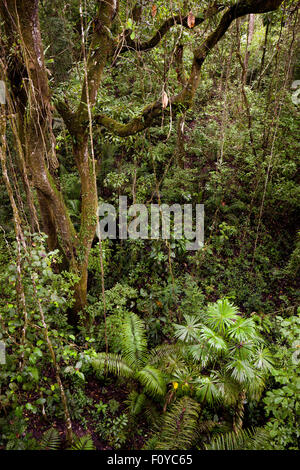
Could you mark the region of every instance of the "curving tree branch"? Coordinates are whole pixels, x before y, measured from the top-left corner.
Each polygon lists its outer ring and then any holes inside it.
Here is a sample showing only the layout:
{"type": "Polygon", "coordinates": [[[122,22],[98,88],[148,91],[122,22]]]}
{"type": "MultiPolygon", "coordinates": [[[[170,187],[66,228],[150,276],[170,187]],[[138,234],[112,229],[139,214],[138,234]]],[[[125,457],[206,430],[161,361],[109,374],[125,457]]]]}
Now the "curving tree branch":
{"type": "MultiPolygon", "coordinates": [[[[132,31],[129,29],[124,31],[125,44],[123,44],[119,52],[119,53],[123,53],[129,50],[138,52],[147,51],[153,48],[159,44],[161,40],[165,35],[173,26],[180,25],[184,27],[188,28],[188,15],[184,16],[178,14],[166,19],[151,39],[142,43],[138,41],[135,41],[130,38],[132,31]]],[[[225,5],[216,2],[208,8],[201,16],[195,17],[195,26],[198,26],[204,22],[205,20],[214,16],[218,13],[225,9],[225,5]]]]}
{"type": "MultiPolygon", "coordinates": [[[[171,111],[175,114],[178,110],[187,109],[191,106],[200,80],[200,72],[205,59],[227,31],[234,20],[247,14],[264,13],[278,9],[284,0],[241,0],[229,8],[223,15],[217,27],[194,52],[194,58],[189,79],[180,93],[174,96],[169,99],[169,106],[171,106],[171,111]]],[[[155,123],[156,119],[161,116],[164,111],[160,98],[147,106],[142,110],[141,114],[125,124],[119,122],[104,114],[100,114],[95,117],[95,123],[103,126],[115,134],[124,137],[138,133],[148,128],[155,123]]]]}

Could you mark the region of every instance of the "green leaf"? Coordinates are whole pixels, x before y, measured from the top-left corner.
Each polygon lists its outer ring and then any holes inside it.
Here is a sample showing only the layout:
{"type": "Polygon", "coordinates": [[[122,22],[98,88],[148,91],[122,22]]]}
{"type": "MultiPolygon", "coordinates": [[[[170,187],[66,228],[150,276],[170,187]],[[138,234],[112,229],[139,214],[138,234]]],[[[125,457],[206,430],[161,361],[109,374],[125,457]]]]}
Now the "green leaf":
{"type": "Polygon", "coordinates": [[[144,365],[147,359],[148,354],[147,347],[147,343],[145,331],[145,324],[135,313],[131,313],[126,315],[123,323],[122,330],[122,354],[124,358],[130,367],[138,369],[144,365]]]}
{"type": "Polygon", "coordinates": [[[152,396],[164,396],[166,393],[166,384],[162,372],[149,365],[148,365],[136,374],[137,378],[143,386],[146,393],[152,396]]]}
{"type": "Polygon", "coordinates": [[[109,354],[104,353],[100,353],[94,358],[92,358],[91,363],[94,368],[95,369],[101,372],[110,372],[119,376],[127,378],[132,377],[134,373],[133,370],[121,356],[116,354],[109,353],[109,354]]]}
{"type": "Polygon", "coordinates": [[[175,337],[181,341],[189,343],[194,342],[194,341],[198,336],[199,331],[200,333],[201,324],[198,317],[189,315],[184,315],[184,319],[186,320],[186,325],[182,325],[176,324],[174,325],[175,329],[175,337]]]}
{"type": "Polygon", "coordinates": [[[218,402],[221,400],[221,396],[219,388],[218,388],[216,380],[215,380],[211,377],[205,377],[203,376],[197,380],[198,384],[196,390],[196,395],[198,399],[200,402],[204,402],[210,404],[210,405],[218,402]]]}
{"type": "Polygon", "coordinates": [[[29,367],[27,368],[30,373],[35,381],[38,381],[39,379],[39,372],[37,368],[33,367],[29,367]]]}
{"type": "Polygon", "coordinates": [[[233,324],[239,318],[238,313],[238,309],[226,299],[219,299],[216,303],[212,304],[208,307],[207,314],[207,321],[210,327],[220,333],[224,333],[227,328],[233,324]]]}

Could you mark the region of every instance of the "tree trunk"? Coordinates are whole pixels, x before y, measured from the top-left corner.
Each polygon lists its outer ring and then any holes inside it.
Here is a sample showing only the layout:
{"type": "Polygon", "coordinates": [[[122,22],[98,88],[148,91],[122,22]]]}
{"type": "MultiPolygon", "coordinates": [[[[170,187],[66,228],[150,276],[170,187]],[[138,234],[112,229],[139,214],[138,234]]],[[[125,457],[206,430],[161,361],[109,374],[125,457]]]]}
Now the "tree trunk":
{"type": "Polygon", "coordinates": [[[250,14],[248,20],[248,32],[247,43],[246,52],[245,56],[244,63],[245,72],[243,80],[244,80],[244,84],[246,83],[248,68],[250,53],[249,49],[251,45],[253,39],[255,23],[255,16],[254,14],[250,14]]]}
{"type": "MultiPolygon", "coordinates": [[[[93,162],[89,155],[87,125],[87,105],[94,106],[102,73],[109,49],[109,40],[106,31],[100,28],[94,37],[93,48],[99,43],[104,47],[98,48],[97,58],[93,52],[88,60],[89,74],[87,82],[83,85],[82,96],[77,115],[72,117],[72,129],[74,158],[80,175],[82,196],[81,205],[81,224],[79,233],[76,233],[68,212],[64,199],[56,180],[58,165],[55,149],[56,145],[52,127],[53,108],[50,103],[50,94],[41,38],[38,11],[38,0],[21,0],[16,3],[1,2],[0,7],[1,16],[5,21],[6,32],[19,38],[24,63],[21,80],[26,79],[26,94],[17,110],[22,125],[18,126],[18,138],[24,153],[25,167],[30,169],[30,176],[34,187],[37,192],[43,230],[47,235],[49,249],[61,248],[68,263],[70,270],[78,276],[79,280],[75,287],[75,303],[72,318],[78,321],[78,312],[85,308],[87,292],[88,259],[97,224],[97,192],[95,168],[93,162]],[[25,117],[24,110],[26,106],[29,111],[25,117]]],[[[108,2],[100,2],[99,17],[106,17],[106,22],[110,25],[116,3],[112,0],[108,2]]]]}

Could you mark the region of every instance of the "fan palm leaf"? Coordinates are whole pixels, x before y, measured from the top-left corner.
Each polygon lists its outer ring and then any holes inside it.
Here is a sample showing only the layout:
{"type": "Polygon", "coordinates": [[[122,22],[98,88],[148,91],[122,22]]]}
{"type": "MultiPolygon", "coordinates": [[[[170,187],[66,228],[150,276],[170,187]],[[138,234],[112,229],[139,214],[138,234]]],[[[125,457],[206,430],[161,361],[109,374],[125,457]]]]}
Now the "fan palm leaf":
{"type": "Polygon", "coordinates": [[[188,345],[188,350],[194,361],[199,362],[202,368],[205,368],[212,359],[212,358],[215,359],[215,355],[212,355],[212,352],[208,345],[203,342],[199,342],[199,343],[189,346],[188,345]]]}
{"type": "Polygon", "coordinates": [[[207,327],[202,327],[201,330],[199,337],[200,336],[201,341],[204,341],[204,343],[207,343],[209,347],[218,353],[226,352],[227,350],[227,345],[223,338],[216,333],[216,332],[211,329],[207,327]]]}
{"type": "Polygon", "coordinates": [[[215,383],[219,391],[220,397],[222,397],[222,402],[227,406],[233,405],[237,402],[241,388],[240,384],[233,380],[231,376],[222,371],[223,372],[212,372],[211,376],[215,383]]]}
{"type": "Polygon", "coordinates": [[[255,372],[248,361],[234,358],[234,359],[227,364],[226,369],[230,374],[233,379],[242,384],[246,382],[249,382],[255,378],[255,372]]]}
{"type": "Polygon", "coordinates": [[[240,342],[247,341],[250,339],[257,338],[257,335],[254,321],[250,318],[238,318],[238,320],[232,325],[228,328],[227,333],[229,337],[235,340],[240,342]]]}
{"type": "Polygon", "coordinates": [[[218,384],[215,377],[203,376],[204,377],[199,377],[196,389],[196,396],[200,402],[205,402],[210,405],[218,403],[222,398],[218,384]]]}
{"type": "Polygon", "coordinates": [[[193,342],[198,336],[198,334],[202,325],[199,322],[199,318],[195,316],[188,315],[184,315],[184,318],[186,322],[186,325],[183,325],[175,324],[175,337],[179,340],[184,342],[189,343],[193,342]]]}
{"type": "Polygon", "coordinates": [[[216,302],[208,306],[207,313],[207,322],[209,326],[219,333],[224,333],[226,329],[236,321],[239,319],[238,313],[238,309],[226,299],[221,299],[216,302]]]}
{"type": "Polygon", "coordinates": [[[253,400],[259,400],[263,391],[265,387],[265,380],[263,376],[258,373],[255,374],[255,379],[247,383],[245,387],[248,397],[253,400]]]}
{"type": "Polygon", "coordinates": [[[252,358],[254,350],[254,343],[250,341],[246,342],[236,342],[230,346],[229,351],[230,355],[235,358],[238,359],[245,360],[249,360],[252,358]]]}
{"type": "Polygon", "coordinates": [[[254,364],[256,368],[261,370],[264,371],[269,371],[273,370],[273,362],[272,357],[270,351],[266,348],[260,348],[255,351],[254,364]]]}

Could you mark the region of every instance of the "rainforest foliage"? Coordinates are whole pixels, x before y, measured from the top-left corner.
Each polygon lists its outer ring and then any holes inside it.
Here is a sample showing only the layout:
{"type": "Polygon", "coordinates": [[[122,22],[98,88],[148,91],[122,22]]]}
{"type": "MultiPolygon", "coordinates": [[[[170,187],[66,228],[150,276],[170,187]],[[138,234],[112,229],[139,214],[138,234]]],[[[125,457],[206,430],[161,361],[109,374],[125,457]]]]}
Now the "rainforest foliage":
{"type": "Polygon", "coordinates": [[[47,449],[254,450],[299,450],[300,332],[299,273],[300,269],[299,182],[300,28],[299,1],[295,0],[171,0],[40,0],[0,1],[0,449],[17,450],[47,449]],[[128,204],[155,205],[205,205],[204,243],[199,250],[188,250],[186,240],[172,234],[170,239],[120,238],[103,239],[97,231],[99,203],[111,204],[118,211],[120,196],[127,196],[128,204]]]}

